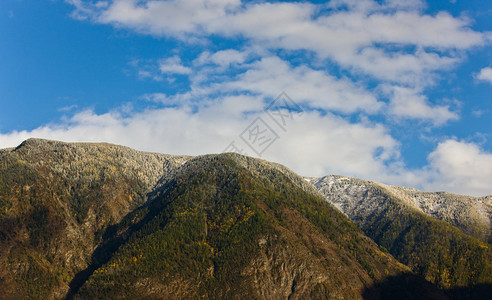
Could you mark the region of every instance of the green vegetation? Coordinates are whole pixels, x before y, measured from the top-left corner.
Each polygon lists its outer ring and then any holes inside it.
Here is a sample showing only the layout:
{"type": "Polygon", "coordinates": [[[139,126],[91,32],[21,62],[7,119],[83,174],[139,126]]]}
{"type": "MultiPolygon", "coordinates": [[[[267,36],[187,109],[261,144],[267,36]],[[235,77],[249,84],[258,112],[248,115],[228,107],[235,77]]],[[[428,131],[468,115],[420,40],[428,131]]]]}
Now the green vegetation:
{"type": "Polygon", "coordinates": [[[303,191],[295,185],[282,173],[266,169],[261,176],[252,176],[250,172],[239,167],[233,159],[224,156],[207,158],[203,165],[189,168],[162,188],[167,191],[153,202],[125,218],[117,232],[132,225],[131,235],[106,264],[96,270],[76,297],[87,299],[102,298],[118,293],[123,298],[130,298],[139,292],[138,286],[145,286],[143,279],[147,279],[155,286],[172,286],[174,282],[187,287],[190,297],[204,294],[213,297],[232,297],[249,291],[242,271],[259,252],[258,237],[280,234],[279,227],[294,230],[289,222],[307,220],[314,226],[316,233],[327,237],[356,261],[373,278],[378,267],[374,262],[385,255],[375,247],[368,247],[368,240],[363,238],[360,230],[340,213],[320,199],[303,191]],[[133,226],[128,220],[134,220],[133,226]]]}
{"type": "Polygon", "coordinates": [[[482,242],[475,238],[466,235],[459,229],[442,221],[435,220],[405,206],[387,195],[388,199],[383,213],[371,220],[362,228],[367,235],[372,238],[380,245],[388,249],[393,256],[410,267],[416,272],[442,288],[471,286],[482,283],[492,283],[492,253],[489,245],[482,242]]]}
{"type": "Polygon", "coordinates": [[[123,166],[110,155],[105,156],[101,153],[92,157],[77,154],[78,148],[69,147],[65,144],[47,145],[44,141],[31,145],[27,142],[13,151],[2,153],[0,157],[0,263],[3,267],[0,271],[0,299],[3,292],[14,291],[20,298],[39,299],[49,298],[53,292],[68,284],[75,274],[85,268],[90,260],[90,249],[99,241],[94,233],[120,220],[124,215],[144,202],[147,186],[135,173],[124,173],[127,166],[123,166]],[[90,210],[96,216],[91,223],[91,227],[81,231],[81,227],[88,219],[90,210]]]}
{"type": "Polygon", "coordinates": [[[50,264],[42,255],[34,253],[31,251],[23,251],[19,249],[20,251],[9,257],[9,264],[15,264],[24,263],[26,266],[26,271],[17,273],[14,278],[16,281],[22,288],[23,297],[31,299],[43,299],[48,297],[52,289],[60,285],[62,281],[62,273],[53,269],[50,264]]]}
{"type": "MultiPolygon", "coordinates": [[[[141,218],[138,230],[133,233],[126,244],[119,249],[108,263],[96,270],[87,285],[82,290],[80,296],[84,298],[107,296],[140,278],[159,278],[164,285],[175,277],[192,278],[199,277],[195,291],[226,284],[239,275],[238,271],[255,252],[257,245],[255,237],[268,229],[268,216],[256,207],[252,197],[240,189],[240,182],[244,181],[245,175],[234,175],[233,171],[217,172],[216,168],[228,168],[227,164],[184,174],[170,183],[172,190],[143,209],[137,212],[141,218]],[[232,176],[222,177],[224,173],[232,176]]],[[[126,296],[131,297],[131,289],[127,289],[126,296]]],[[[126,220],[135,217],[130,215],[126,220]]],[[[124,220],[122,227],[127,224],[124,220]]]]}
{"type": "Polygon", "coordinates": [[[50,195],[48,190],[44,188],[45,182],[38,175],[35,169],[26,162],[13,156],[3,157],[0,169],[0,253],[5,254],[8,250],[9,255],[2,256],[2,265],[19,265],[23,266],[20,272],[16,272],[13,279],[22,288],[21,290],[25,297],[36,299],[47,297],[51,290],[61,283],[60,272],[54,270],[50,261],[54,259],[53,255],[49,255],[53,240],[60,236],[66,225],[56,208],[46,200],[50,195]],[[24,232],[28,233],[27,239],[24,238],[24,232]]]}

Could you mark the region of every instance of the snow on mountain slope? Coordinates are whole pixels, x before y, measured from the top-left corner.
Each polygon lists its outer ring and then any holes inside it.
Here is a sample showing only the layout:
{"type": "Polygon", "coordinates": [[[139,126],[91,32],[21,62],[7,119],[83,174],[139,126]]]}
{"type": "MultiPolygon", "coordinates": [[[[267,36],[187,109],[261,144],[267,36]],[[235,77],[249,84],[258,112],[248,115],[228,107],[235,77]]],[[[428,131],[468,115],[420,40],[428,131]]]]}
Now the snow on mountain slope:
{"type": "Polygon", "coordinates": [[[405,205],[436,219],[444,221],[456,226],[465,233],[486,241],[491,242],[492,196],[480,197],[474,197],[459,195],[443,192],[424,192],[411,188],[386,185],[385,184],[337,175],[330,175],[319,178],[307,178],[327,200],[338,208],[356,223],[364,224],[371,215],[377,214],[382,208],[382,204],[390,196],[405,205]]]}

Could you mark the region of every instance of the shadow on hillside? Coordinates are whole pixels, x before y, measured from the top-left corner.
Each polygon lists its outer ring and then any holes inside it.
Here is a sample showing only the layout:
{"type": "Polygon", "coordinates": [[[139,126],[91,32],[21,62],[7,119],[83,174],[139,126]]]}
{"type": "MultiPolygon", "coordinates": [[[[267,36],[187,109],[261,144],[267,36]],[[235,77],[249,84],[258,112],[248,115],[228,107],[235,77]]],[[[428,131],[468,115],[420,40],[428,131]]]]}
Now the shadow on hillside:
{"type": "Polygon", "coordinates": [[[480,284],[470,288],[459,288],[451,289],[446,291],[451,299],[469,299],[471,300],[492,299],[492,284],[480,284]]]}
{"type": "Polygon", "coordinates": [[[448,299],[452,300],[457,299],[468,299],[472,300],[491,299],[492,291],[492,284],[485,284],[479,285],[469,288],[457,288],[444,291],[439,289],[429,282],[418,276],[411,274],[404,274],[396,276],[390,276],[383,281],[379,282],[372,286],[365,289],[362,295],[365,300],[386,299],[410,300],[417,299],[448,299]]]}
{"type": "Polygon", "coordinates": [[[126,240],[126,236],[119,236],[115,235],[115,231],[118,225],[114,225],[107,228],[104,234],[106,241],[94,251],[91,257],[91,264],[85,269],[76,274],[72,280],[69,285],[69,291],[64,299],[71,300],[96,269],[97,269],[107,262],[108,262],[112,255],[125,240],[126,240]]]}
{"type": "Polygon", "coordinates": [[[119,247],[125,243],[133,232],[137,231],[158,214],[167,204],[166,202],[149,200],[159,195],[161,191],[164,191],[175,183],[171,182],[159,188],[159,190],[155,190],[147,195],[148,200],[145,204],[126,215],[121,222],[108,227],[104,232],[102,238],[103,242],[93,253],[91,256],[91,262],[89,266],[75,275],[69,285],[69,291],[66,296],[65,300],[71,300],[94,272],[110,260],[113,254],[117,251],[119,247]],[[130,218],[134,212],[143,209],[148,206],[152,206],[141,220],[134,224],[130,222],[130,224],[123,227],[121,226],[129,216],[130,218]]]}
{"type": "Polygon", "coordinates": [[[420,277],[412,274],[402,274],[400,275],[387,277],[384,281],[378,282],[372,286],[365,289],[362,294],[363,298],[367,300],[386,299],[410,300],[417,299],[450,299],[447,295],[432,284],[420,277]]]}

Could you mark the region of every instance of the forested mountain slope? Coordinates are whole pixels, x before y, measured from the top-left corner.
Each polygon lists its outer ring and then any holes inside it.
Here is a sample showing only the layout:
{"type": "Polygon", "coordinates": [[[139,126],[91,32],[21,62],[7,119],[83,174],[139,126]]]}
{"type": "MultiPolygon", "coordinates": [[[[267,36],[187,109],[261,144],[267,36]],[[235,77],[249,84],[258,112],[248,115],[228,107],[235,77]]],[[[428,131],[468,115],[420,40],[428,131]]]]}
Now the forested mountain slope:
{"type": "Polygon", "coordinates": [[[185,162],[186,157],[139,152],[125,147],[106,144],[72,144],[34,139],[29,139],[15,149],[8,149],[0,152],[0,266],[0,298],[32,298],[63,297],[69,289],[68,285],[76,273],[86,268],[90,262],[92,253],[103,239],[103,233],[108,226],[118,223],[127,214],[143,204],[146,200],[146,195],[162,175],[185,162]]]}
{"type": "Polygon", "coordinates": [[[97,269],[75,296],[76,299],[106,298],[112,295],[121,295],[125,298],[141,297],[146,298],[186,298],[239,299],[245,297],[251,299],[360,299],[365,292],[367,297],[379,298],[379,293],[368,288],[390,276],[409,276],[419,288],[411,292],[415,298],[424,295],[445,296],[423,280],[411,277],[408,268],[383,251],[342,214],[321,199],[302,190],[295,182],[304,182],[300,177],[290,176],[268,163],[234,154],[198,156],[190,160],[160,185],[149,204],[128,215],[116,230],[128,237],[106,263],[97,269]]]}
{"type": "Polygon", "coordinates": [[[492,257],[490,245],[464,233],[469,232],[487,241],[489,232],[484,224],[487,224],[486,215],[480,212],[475,217],[476,207],[487,210],[487,206],[479,206],[481,201],[487,203],[490,199],[486,198],[476,199],[467,206],[466,201],[473,198],[442,193],[426,193],[411,189],[392,187],[373,182],[341,176],[327,176],[310,180],[325,197],[327,201],[341,210],[369,236],[381,246],[386,248],[394,257],[411,267],[414,271],[443,288],[471,286],[481,283],[492,283],[491,265],[492,257]],[[451,224],[456,224],[460,229],[451,224]]]}

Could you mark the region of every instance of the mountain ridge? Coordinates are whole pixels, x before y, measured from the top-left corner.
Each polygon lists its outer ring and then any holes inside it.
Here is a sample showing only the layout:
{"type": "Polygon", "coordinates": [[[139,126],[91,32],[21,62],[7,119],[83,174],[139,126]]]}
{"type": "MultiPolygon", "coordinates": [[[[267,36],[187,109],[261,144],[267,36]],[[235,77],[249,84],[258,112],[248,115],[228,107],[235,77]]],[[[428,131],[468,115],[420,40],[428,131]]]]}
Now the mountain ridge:
{"type": "MultiPolygon", "coordinates": [[[[106,293],[98,287],[115,288],[96,280],[103,270],[117,270],[112,264],[116,263],[130,266],[130,272],[143,272],[136,280],[138,287],[127,281],[125,293],[144,292],[151,298],[169,289],[183,284],[196,294],[232,296],[233,287],[247,291],[259,298],[292,297],[305,297],[312,286],[319,286],[315,294],[341,297],[381,299],[385,281],[397,286],[408,284],[414,285],[422,297],[427,293],[446,300],[445,295],[420,277],[412,274],[410,268],[445,289],[466,288],[492,281],[489,276],[490,258],[478,245],[484,245],[453,229],[455,225],[428,216],[414,208],[408,216],[406,207],[412,207],[411,202],[390,194],[381,183],[370,185],[382,190],[395,208],[409,218],[403,220],[412,228],[419,228],[420,224],[431,224],[432,230],[444,230],[446,238],[477,254],[475,260],[460,252],[453,252],[453,257],[466,259],[457,272],[445,265],[441,270],[452,273],[437,276],[435,271],[421,272],[418,262],[412,261],[407,254],[388,246],[388,232],[380,229],[375,221],[388,224],[388,215],[370,219],[376,227],[369,230],[336,201],[344,189],[325,191],[313,182],[319,179],[301,177],[283,165],[232,153],[191,156],[170,155],[137,151],[127,147],[103,143],[68,143],[30,138],[17,147],[0,150],[0,260],[7,268],[0,272],[0,296],[7,298],[40,298],[60,299],[69,293],[69,298],[90,298],[91,293],[106,293]],[[139,265],[142,257],[152,257],[151,252],[131,253],[137,239],[182,246],[171,251],[167,247],[160,250],[201,271],[191,277],[181,268],[175,269],[174,275],[158,273],[170,280],[165,284],[148,277],[149,264],[139,265]],[[240,253],[233,240],[241,241],[241,235],[254,237],[252,241],[242,241],[254,256],[240,255],[241,259],[250,259],[247,267],[221,269],[221,264],[229,265],[233,253],[240,253]],[[180,242],[188,235],[172,236],[172,232],[178,235],[187,232],[193,237],[191,249],[180,242]],[[345,283],[333,277],[335,265],[342,266],[345,283]],[[235,273],[237,286],[224,276],[223,270],[235,273]],[[341,287],[353,281],[351,292],[344,294],[341,287]],[[278,285],[283,287],[280,294],[266,292],[278,285]],[[474,266],[484,267],[476,274],[470,273],[474,266]],[[219,281],[209,274],[222,274],[219,281]],[[282,276],[274,276],[275,270],[282,270],[282,276]],[[214,253],[214,249],[223,249],[221,254],[214,253]],[[278,245],[289,245],[289,251],[278,245]],[[317,278],[316,284],[308,283],[317,278]]],[[[430,249],[418,245],[413,248],[425,258],[430,249]]],[[[154,263],[172,266],[174,262],[159,258],[154,263]]],[[[186,290],[176,289],[182,297],[186,297],[186,290]]],[[[358,201],[369,199],[362,194],[358,201]]],[[[383,200],[382,207],[390,207],[383,200]]]]}
{"type": "MultiPolygon", "coordinates": [[[[404,204],[416,209],[430,217],[447,222],[458,227],[465,233],[476,237],[484,241],[490,242],[492,231],[492,196],[475,197],[445,192],[426,192],[413,188],[388,185],[378,182],[345,176],[337,175],[328,175],[321,177],[305,177],[315,185],[321,181],[330,182],[330,186],[335,186],[343,181],[350,185],[364,188],[373,186],[382,188],[389,193],[400,200],[404,204]]],[[[344,210],[339,203],[331,202],[344,213],[344,210]]]]}
{"type": "Polygon", "coordinates": [[[465,286],[489,281],[492,273],[490,244],[486,243],[490,236],[483,236],[480,230],[474,231],[482,240],[465,234],[466,228],[472,228],[465,225],[463,230],[447,222],[427,215],[410,203],[395,196],[383,186],[377,183],[340,176],[327,176],[313,180],[313,184],[325,195],[325,200],[335,206],[360,227],[367,235],[389,251],[393,256],[411,267],[414,271],[442,288],[450,288],[456,286],[465,286]]]}

